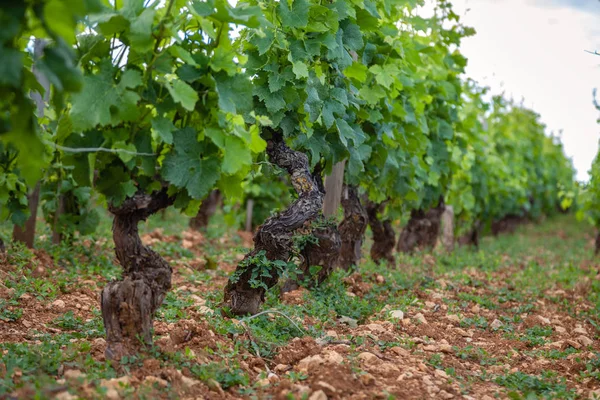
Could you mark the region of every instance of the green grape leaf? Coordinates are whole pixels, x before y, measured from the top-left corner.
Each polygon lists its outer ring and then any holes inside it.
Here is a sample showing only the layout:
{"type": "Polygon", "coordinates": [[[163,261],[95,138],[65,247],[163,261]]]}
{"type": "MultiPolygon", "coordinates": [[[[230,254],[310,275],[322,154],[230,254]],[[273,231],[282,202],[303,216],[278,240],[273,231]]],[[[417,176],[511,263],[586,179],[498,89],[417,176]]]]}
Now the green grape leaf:
{"type": "Polygon", "coordinates": [[[224,157],[222,167],[222,171],[226,174],[231,175],[235,174],[245,166],[251,165],[252,161],[250,150],[240,138],[233,136],[228,136],[225,138],[224,151],[224,157]]]}
{"type": "Polygon", "coordinates": [[[138,94],[129,90],[141,85],[141,76],[139,72],[134,70],[128,70],[123,73],[121,81],[116,84],[113,79],[114,69],[107,61],[101,64],[100,70],[97,74],[84,77],[84,86],[82,91],[73,95],[71,101],[72,107],[70,116],[74,129],[83,131],[99,125],[115,125],[123,121],[131,121],[136,119],[139,114],[137,104],[140,98],[138,94]]]}
{"type": "Polygon", "coordinates": [[[176,79],[168,83],[167,81],[163,82],[164,85],[168,90],[172,97],[174,101],[182,105],[185,109],[189,111],[193,111],[198,100],[199,99],[198,94],[191,86],[180,80],[176,79]]]}
{"type": "Polygon", "coordinates": [[[189,194],[193,199],[200,199],[207,195],[212,189],[220,176],[219,160],[213,155],[209,156],[204,155],[204,145],[197,140],[197,134],[195,130],[189,127],[174,133],[173,137],[174,145],[174,150],[165,157],[161,173],[165,180],[170,183],[179,188],[185,188],[189,194]]]}

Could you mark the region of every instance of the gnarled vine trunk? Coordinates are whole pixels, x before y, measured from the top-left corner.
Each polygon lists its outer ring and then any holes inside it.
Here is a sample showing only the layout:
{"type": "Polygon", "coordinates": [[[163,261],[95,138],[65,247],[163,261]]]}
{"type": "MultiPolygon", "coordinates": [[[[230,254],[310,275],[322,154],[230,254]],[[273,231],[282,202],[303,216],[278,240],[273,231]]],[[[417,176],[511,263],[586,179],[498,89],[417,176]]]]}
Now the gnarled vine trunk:
{"type": "Polygon", "coordinates": [[[302,258],[302,262],[300,266],[300,273],[296,280],[288,280],[282,288],[282,292],[288,292],[297,288],[304,284],[310,287],[318,286],[326,280],[334,269],[339,258],[342,245],[339,231],[335,225],[324,224],[320,226],[314,227],[308,232],[315,239],[315,243],[311,242],[307,243],[301,251],[302,258]],[[310,270],[315,267],[319,269],[315,271],[310,270]]]}
{"type": "Polygon", "coordinates": [[[152,331],[154,314],[163,301],[171,285],[172,268],[160,255],[142,244],[138,230],[138,223],[145,220],[151,215],[172,204],[174,199],[168,196],[166,190],[150,194],[138,194],[128,199],[119,207],[110,206],[109,211],[114,215],[113,226],[113,235],[116,257],[124,270],[122,280],[110,282],[103,290],[101,296],[101,307],[107,338],[106,357],[119,360],[122,356],[138,352],[141,347],[152,343],[152,331]]]}
{"type": "Polygon", "coordinates": [[[479,220],[473,225],[472,229],[458,239],[459,244],[463,246],[473,246],[477,248],[479,247],[479,241],[480,229],[481,229],[479,220]]]}
{"type": "Polygon", "coordinates": [[[496,236],[502,233],[514,233],[518,226],[526,222],[528,218],[513,214],[509,214],[498,220],[493,221],[491,225],[491,230],[493,235],[496,236]]]}
{"type": "Polygon", "coordinates": [[[395,233],[392,227],[392,221],[388,219],[381,221],[378,215],[383,209],[386,203],[380,203],[378,204],[367,200],[366,206],[366,210],[373,237],[373,242],[370,253],[373,261],[379,264],[384,260],[393,265],[395,262],[393,251],[395,243],[395,233]]]}
{"type": "Polygon", "coordinates": [[[437,239],[439,235],[441,223],[441,216],[445,209],[442,199],[437,207],[432,208],[425,212],[422,210],[413,210],[409,221],[402,231],[399,238],[397,249],[400,252],[409,253],[418,249],[433,248],[436,244],[437,239]]]}
{"type": "Polygon", "coordinates": [[[292,150],[285,144],[280,136],[276,134],[274,138],[268,141],[267,153],[271,162],[284,169],[290,174],[293,187],[298,194],[298,198],[285,210],[267,219],[257,230],[254,236],[255,247],[238,265],[235,273],[229,280],[224,293],[224,298],[232,313],[239,315],[244,314],[256,314],[263,302],[266,290],[277,283],[278,277],[274,267],[269,265],[258,265],[256,256],[262,254],[271,262],[278,261],[290,262],[293,249],[293,235],[296,230],[317,217],[320,213],[322,208],[324,195],[320,189],[309,168],[308,157],[303,153],[292,150]],[[253,274],[260,283],[252,282],[253,274]]]}
{"type": "Polygon", "coordinates": [[[213,190],[202,202],[199,208],[197,215],[190,220],[189,224],[190,228],[195,230],[199,230],[203,229],[207,227],[210,219],[215,213],[222,200],[222,196],[220,190],[213,190]]]}
{"type": "Polygon", "coordinates": [[[345,270],[348,270],[359,263],[361,258],[361,250],[364,238],[365,231],[369,220],[365,207],[361,204],[357,188],[351,185],[347,185],[343,188],[341,203],[344,210],[344,218],[338,228],[341,238],[341,247],[340,256],[338,262],[339,267],[345,270]]]}
{"type": "Polygon", "coordinates": [[[37,211],[38,209],[40,193],[40,183],[38,182],[31,193],[27,195],[30,215],[23,227],[16,225],[14,227],[12,236],[14,242],[19,242],[23,243],[30,249],[34,248],[36,225],[37,211]]]}

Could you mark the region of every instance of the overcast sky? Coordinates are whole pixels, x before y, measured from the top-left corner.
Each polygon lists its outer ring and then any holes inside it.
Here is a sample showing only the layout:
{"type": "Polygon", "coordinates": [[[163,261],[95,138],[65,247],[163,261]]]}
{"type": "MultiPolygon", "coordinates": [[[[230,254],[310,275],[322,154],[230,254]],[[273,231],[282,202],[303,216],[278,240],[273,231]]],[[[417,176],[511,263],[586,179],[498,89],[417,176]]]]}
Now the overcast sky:
{"type": "Polygon", "coordinates": [[[592,89],[600,86],[600,56],[589,54],[584,50],[600,50],[600,0],[453,0],[454,7],[466,25],[474,27],[477,31],[476,36],[465,40],[462,47],[463,54],[469,59],[467,74],[481,83],[490,86],[495,94],[503,92],[509,97],[519,100],[524,99],[525,105],[537,111],[550,131],[563,130],[562,138],[567,155],[572,158],[580,180],[587,180],[588,171],[598,148],[600,128],[596,121],[600,115],[592,104],[592,89]]]}

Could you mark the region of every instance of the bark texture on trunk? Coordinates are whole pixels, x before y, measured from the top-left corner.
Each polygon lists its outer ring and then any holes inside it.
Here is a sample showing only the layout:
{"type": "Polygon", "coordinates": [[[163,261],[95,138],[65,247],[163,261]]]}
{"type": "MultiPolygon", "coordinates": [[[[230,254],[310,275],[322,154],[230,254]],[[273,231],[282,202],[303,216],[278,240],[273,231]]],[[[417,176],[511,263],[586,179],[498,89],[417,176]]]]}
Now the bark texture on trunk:
{"type": "Polygon", "coordinates": [[[598,255],[600,252],[600,233],[599,231],[596,237],[595,244],[595,255],[598,255]]]}
{"type": "Polygon", "coordinates": [[[526,222],[528,218],[518,215],[510,214],[498,220],[492,222],[491,229],[493,235],[496,236],[502,233],[514,233],[518,226],[526,222]]]}
{"type": "Polygon", "coordinates": [[[366,210],[373,237],[373,242],[370,253],[373,261],[379,264],[383,261],[386,261],[393,266],[395,262],[393,251],[395,243],[395,233],[393,229],[391,220],[387,219],[383,221],[380,220],[378,215],[383,209],[386,203],[380,203],[378,204],[367,200],[366,206],[366,210]]]}
{"type": "Polygon", "coordinates": [[[190,228],[197,230],[205,229],[208,225],[210,218],[214,215],[222,200],[222,193],[218,190],[213,190],[208,196],[207,198],[203,200],[201,204],[198,212],[196,216],[190,220],[189,224],[190,228]]]}
{"type": "Polygon", "coordinates": [[[463,246],[473,246],[477,248],[479,247],[480,224],[478,220],[473,226],[471,230],[462,236],[458,240],[459,244],[463,246]]]}
{"type": "Polygon", "coordinates": [[[61,231],[60,223],[59,222],[61,215],[63,215],[65,211],[65,195],[58,195],[58,202],[56,210],[54,214],[53,220],[52,233],[52,244],[60,244],[65,237],[61,231]]]}
{"type": "Polygon", "coordinates": [[[6,252],[6,248],[3,240],[0,237],[0,255],[4,255],[6,252]]]}
{"type": "Polygon", "coordinates": [[[291,177],[292,184],[299,197],[285,210],[267,219],[258,229],[254,236],[255,247],[238,265],[236,272],[229,281],[225,289],[224,298],[233,313],[239,315],[257,313],[264,300],[266,289],[275,285],[279,279],[275,271],[269,271],[270,276],[259,273],[260,286],[250,283],[254,271],[264,272],[265,265],[258,265],[252,261],[259,253],[263,253],[268,260],[289,262],[293,252],[293,235],[295,231],[314,219],[320,214],[323,204],[324,195],[309,169],[308,157],[303,153],[292,150],[284,143],[282,138],[278,136],[268,141],[267,153],[271,162],[288,172],[291,177]]]}
{"type": "Polygon", "coordinates": [[[24,243],[28,248],[32,249],[34,246],[36,225],[37,211],[39,202],[40,190],[40,183],[38,182],[32,192],[28,196],[28,205],[30,213],[30,216],[22,227],[15,225],[13,229],[13,241],[24,243]]]}
{"type": "Polygon", "coordinates": [[[118,360],[125,355],[137,353],[141,347],[152,344],[152,333],[154,314],[163,301],[167,292],[171,287],[172,268],[160,255],[142,244],[138,230],[138,223],[145,220],[151,215],[172,204],[174,200],[164,190],[150,194],[138,194],[128,199],[119,207],[109,207],[109,211],[114,215],[113,226],[113,236],[116,256],[124,271],[122,280],[110,282],[103,290],[101,296],[101,308],[107,336],[106,358],[118,360]]]}
{"type": "Polygon", "coordinates": [[[441,200],[437,207],[432,208],[425,212],[421,210],[412,210],[411,217],[408,223],[401,232],[398,243],[397,248],[399,252],[408,253],[413,252],[418,249],[431,248],[435,246],[440,230],[441,220],[441,216],[445,208],[444,204],[441,200]]]}
{"type": "Polygon", "coordinates": [[[339,267],[347,271],[354,266],[359,264],[361,257],[361,250],[367,225],[369,221],[369,217],[365,208],[362,204],[358,195],[357,187],[349,185],[344,187],[341,201],[344,211],[344,218],[338,227],[342,242],[341,247],[340,256],[338,262],[339,267]]]}

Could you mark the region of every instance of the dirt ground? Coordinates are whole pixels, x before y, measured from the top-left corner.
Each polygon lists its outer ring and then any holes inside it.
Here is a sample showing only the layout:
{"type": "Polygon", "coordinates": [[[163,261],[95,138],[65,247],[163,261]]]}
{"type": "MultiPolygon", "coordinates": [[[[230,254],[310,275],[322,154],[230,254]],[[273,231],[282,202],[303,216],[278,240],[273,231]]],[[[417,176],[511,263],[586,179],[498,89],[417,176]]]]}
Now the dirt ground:
{"type": "MultiPolygon", "coordinates": [[[[590,258],[592,236],[591,232],[565,233],[560,224],[550,222],[544,227],[528,227],[502,239],[486,238],[482,249],[449,256],[436,253],[398,259],[396,267],[373,265],[341,279],[343,299],[378,308],[364,318],[349,318],[330,308],[318,311],[317,297],[303,289],[285,294],[275,308],[293,319],[297,329],[283,316],[272,312],[260,317],[263,325],[278,322],[269,335],[282,340],[271,346],[252,323],[260,319],[229,319],[219,314],[218,294],[242,254],[234,246],[250,247],[252,237],[242,233],[210,241],[197,231],[168,236],[158,229],[142,237],[147,244],[169,244],[191,252],[183,262],[178,256],[165,256],[173,265],[173,299],[164,312],[174,310],[174,315],[163,314],[155,323],[155,347],[146,354],[114,364],[106,360],[98,296],[108,278],[89,272],[67,271],[58,258],[43,250],[0,260],[0,297],[4,303],[0,321],[0,388],[0,398],[54,398],[64,400],[80,398],[285,399],[409,399],[600,398],[600,343],[598,339],[598,263],[590,258]],[[398,287],[394,273],[422,276],[408,288],[398,287]],[[207,246],[220,247],[214,270],[206,251],[207,246]],[[412,300],[400,307],[393,297],[402,292],[412,300]],[[562,252],[569,247],[580,255],[565,258],[562,252]],[[39,286],[45,281],[55,282],[59,289],[39,286]],[[391,289],[372,295],[375,288],[386,285],[391,289]],[[285,310],[298,310],[292,316],[285,310]]],[[[110,258],[110,243],[82,243],[93,252],[110,258]]],[[[81,263],[91,260],[81,255],[81,263]]]]}

